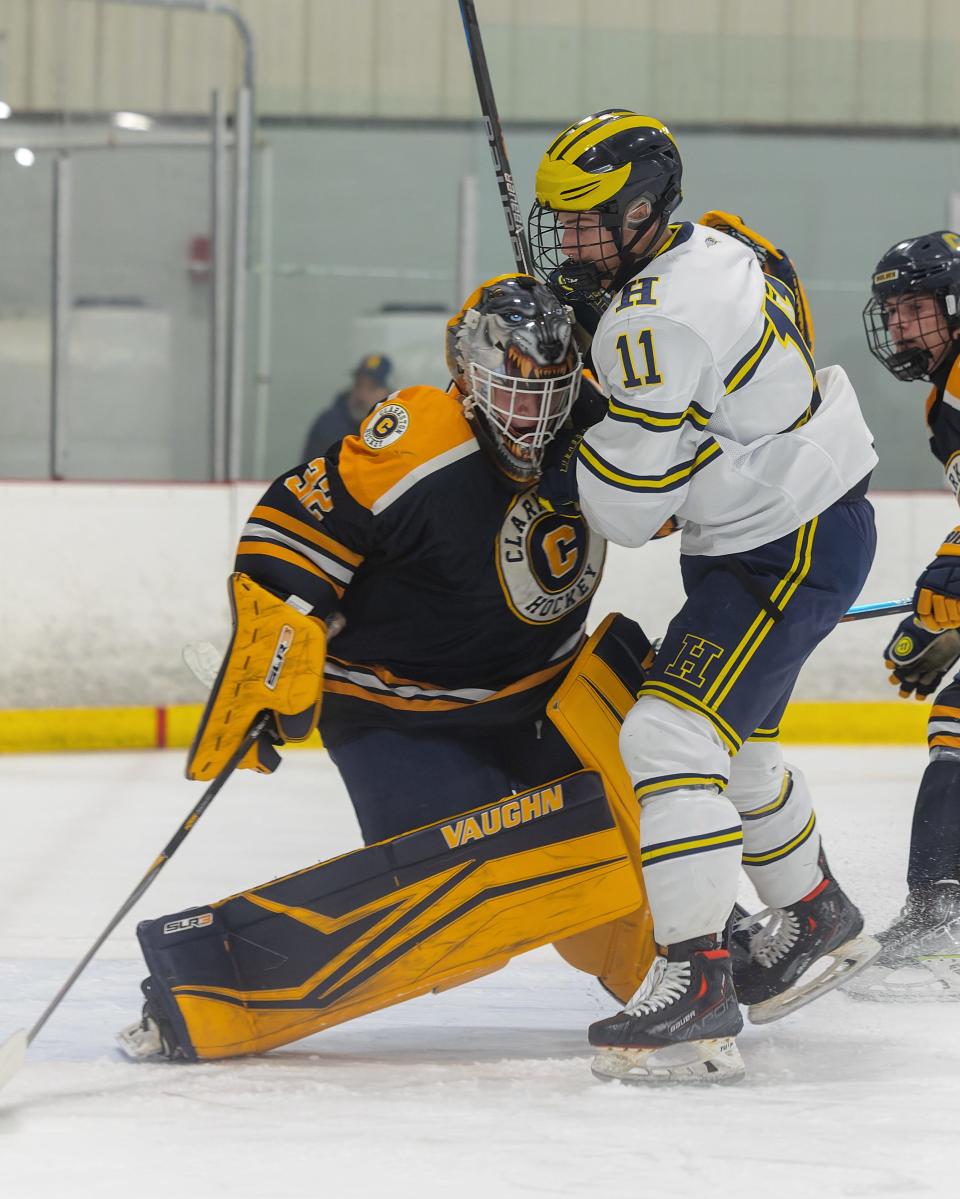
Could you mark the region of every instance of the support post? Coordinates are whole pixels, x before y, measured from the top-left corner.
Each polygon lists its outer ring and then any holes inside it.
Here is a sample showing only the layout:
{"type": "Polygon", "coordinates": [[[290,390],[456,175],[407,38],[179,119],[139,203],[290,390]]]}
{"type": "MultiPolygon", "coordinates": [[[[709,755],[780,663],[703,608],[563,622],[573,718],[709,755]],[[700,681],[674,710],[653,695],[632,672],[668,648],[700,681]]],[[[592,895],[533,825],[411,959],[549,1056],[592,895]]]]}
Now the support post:
{"type": "Polygon", "coordinates": [[[229,214],[227,201],[226,152],[226,125],[221,93],[216,89],[211,95],[210,227],[211,231],[212,271],[210,295],[210,386],[211,408],[210,476],[213,481],[222,482],[227,478],[228,458],[227,425],[227,392],[228,370],[227,346],[229,299],[228,281],[229,249],[228,236],[229,214]]]}
{"type": "Polygon", "coordinates": [[[58,153],[53,160],[53,229],[51,291],[51,340],[49,460],[49,474],[51,479],[64,479],[67,471],[67,448],[65,424],[68,398],[68,366],[71,298],[70,273],[70,255],[71,161],[68,153],[58,153]]]}

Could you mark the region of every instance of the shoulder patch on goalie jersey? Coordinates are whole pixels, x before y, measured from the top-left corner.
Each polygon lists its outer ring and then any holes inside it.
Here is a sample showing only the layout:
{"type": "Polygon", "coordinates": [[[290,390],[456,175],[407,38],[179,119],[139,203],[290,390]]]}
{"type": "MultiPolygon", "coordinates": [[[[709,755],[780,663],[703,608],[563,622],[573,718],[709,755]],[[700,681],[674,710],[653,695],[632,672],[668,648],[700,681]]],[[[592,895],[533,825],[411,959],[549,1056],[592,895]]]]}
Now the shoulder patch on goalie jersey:
{"type": "Polygon", "coordinates": [[[341,480],[355,500],[376,516],[422,479],[480,449],[456,395],[426,386],[416,386],[396,392],[374,409],[361,426],[358,434],[345,438],[341,444],[338,467],[341,480]]]}

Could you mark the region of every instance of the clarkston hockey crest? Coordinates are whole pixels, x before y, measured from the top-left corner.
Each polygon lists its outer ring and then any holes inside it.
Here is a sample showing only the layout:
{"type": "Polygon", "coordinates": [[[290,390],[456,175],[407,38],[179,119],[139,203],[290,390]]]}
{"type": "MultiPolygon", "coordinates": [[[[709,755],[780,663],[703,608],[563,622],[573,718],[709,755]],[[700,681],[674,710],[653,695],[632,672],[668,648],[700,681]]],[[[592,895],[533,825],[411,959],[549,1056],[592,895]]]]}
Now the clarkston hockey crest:
{"type": "Polygon", "coordinates": [[[592,596],[601,577],[604,555],[604,541],[591,531],[580,518],[570,518],[545,511],[538,503],[533,489],[518,496],[507,512],[498,537],[497,562],[501,585],[511,610],[522,620],[536,624],[555,621],[592,596]]]}

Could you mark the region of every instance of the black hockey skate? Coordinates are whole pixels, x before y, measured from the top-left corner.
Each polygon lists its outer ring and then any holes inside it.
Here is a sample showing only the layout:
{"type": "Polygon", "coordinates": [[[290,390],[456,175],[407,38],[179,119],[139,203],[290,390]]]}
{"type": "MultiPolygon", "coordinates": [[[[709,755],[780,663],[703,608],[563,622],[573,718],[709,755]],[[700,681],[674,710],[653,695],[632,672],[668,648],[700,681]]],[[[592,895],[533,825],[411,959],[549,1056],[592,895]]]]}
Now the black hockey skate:
{"type": "Polygon", "coordinates": [[[960,1000],[960,881],[945,879],[910,893],[900,914],[887,929],[876,935],[883,949],[869,967],[847,984],[844,989],[855,998],[882,1001],[917,1000],[949,1001],[960,1000]]]}
{"type": "Polygon", "coordinates": [[[145,999],[140,1020],[123,1029],[115,1036],[123,1052],[132,1060],[186,1060],[187,1056],[181,1048],[172,1024],[164,1014],[152,991],[152,978],[143,979],[141,986],[145,999]]]}
{"type": "Polygon", "coordinates": [[[860,912],[838,886],[821,851],[820,866],[825,877],[813,891],[794,903],[779,909],[767,909],[738,921],[733,936],[741,951],[734,955],[734,980],[740,1002],[748,1007],[749,1020],[758,1025],[779,1019],[837,987],[869,964],[881,950],[878,941],[862,935],[863,919],[860,912]],[[827,967],[807,977],[808,969],[820,962],[827,967]]]}
{"type": "Polygon", "coordinates": [[[589,1030],[589,1042],[599,1050],[592,1063],[592,1073],[601,1080],[637,1084],[732,1082],[742,1078],[745,1069],[735,1039],[744,1026],[734,990],[730,956],[711,936],[670,946],[666,957],[657,957],[636,994],[617,1015],[594,1023],[589,1030]]]}

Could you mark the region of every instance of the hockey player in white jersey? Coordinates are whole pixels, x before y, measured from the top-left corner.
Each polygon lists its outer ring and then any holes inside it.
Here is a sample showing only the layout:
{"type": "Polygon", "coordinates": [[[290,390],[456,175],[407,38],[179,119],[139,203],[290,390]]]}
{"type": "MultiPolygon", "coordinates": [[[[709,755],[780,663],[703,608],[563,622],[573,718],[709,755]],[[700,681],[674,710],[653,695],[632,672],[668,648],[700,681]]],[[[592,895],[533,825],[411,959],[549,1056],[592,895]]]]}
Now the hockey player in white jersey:
{"type": "Polygon", "coordinates": [[[709,224],[668,223],[681,195],[681,160],[675,141],[662,122],[624,110],[606,110],[565,129],[550,145],[538,169],[529,236],[538,270],[571,301],[607,304],[592,340],[593,367],[610,404],[603,419],[567,445],[541,483],[540,496],[557,510],[580,510],[590,526],[614,542],[640,547],[672,519],[681,530],[680,561],[687,599],[667,630],[657,661],[623,725],[619,744],[640,804],[643,874],[661,951],[642,987],[622,1012],[591,1027],[595,1074],[630,1082],[729,1079],[744,1072],[735,1038],[742,1026],[738,997],[756,1023],[775,1018],[839,983],[870,960],[879,946],[861,936],[862,918],[828,870],[804,776],[782,762],[777,729],[803,662],[858,596],[876,549],[873,510],[864,496],[876,456],[852,386],[841,367],[815,370],[808,313],[788,258],[733,217],[710,213],[709,224]],[[733,964],[720,936],[735,900],[741,861],[767,909],[752,925],[743,961],[733,964]],[[833,962],[811,983],[800,976],[827,954],[833,962]]]}

